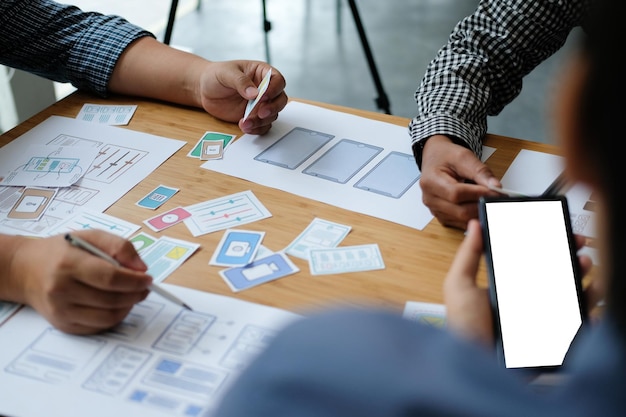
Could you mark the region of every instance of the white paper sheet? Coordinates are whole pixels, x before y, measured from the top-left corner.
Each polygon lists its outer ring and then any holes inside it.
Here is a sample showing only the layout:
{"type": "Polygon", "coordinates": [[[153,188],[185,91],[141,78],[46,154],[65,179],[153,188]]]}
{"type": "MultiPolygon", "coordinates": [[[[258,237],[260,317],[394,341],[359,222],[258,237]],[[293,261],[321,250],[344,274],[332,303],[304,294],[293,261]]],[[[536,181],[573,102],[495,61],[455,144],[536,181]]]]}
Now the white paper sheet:
{"type": "Polygon", "coordinates": [[[72,336],[55,330],[31,308],[23,308],[0,328],[0,388],[0,415],[27,417],[56,417],[79,416],[102,417],[120,416],[167,417],[207,416],[227,387],[251,359],[262,350],[280,328],[301,316],[290,312],[226,297],[162,283],[164,288],[178,296],[195,310],[191,313],[153,294],[134,308],[124,323],[113,332],[92,336],[72,336]]]}
{"type": "MultiPolygon", "coordinates": [[[[49,230],[76,211],[83,210],[102,212],[115,202],[183,146],[185,142],[111,126],[94,124],[70,118],[58,116],[52,116],[40,124],[0,149],[0,166],[4,167],[11,166],[17,155],[23,154],[28,147],[34,144],[70,147],[75,146],[87,146],[98,149],[98,155],[82,178],[75,185],[60,188],[53,201],[39,221],[19,221],[7,219],[7,211],[4,201],[0,201],[0,232],[10,234],[18,234],[42,236],[47,234],[49,230]]],[[[19,187],[3,187],[1,195],[9,196],[11,190],[19,191],[19,187]]]]}
{"type": "Polygon", "coordinates": [[[280,114],[269,133],[263,136],[244,135],[230,145],[222,160],[215,160],[202,164],[203,168],[242,178],[257,183],[361,213],[366,214],[417,229],[422,230],[433,217],[422,201],[422,192],[417,181],[398,199],[353,187],[359,180],[391,152],[395,151],[404,153],[412,157],[410,138],[406,127],[394,125],[298,102],[290,102],[280,114]],[[346,183],[340,183],[303,173],[303,171],[334,145],[344,138],[383,148],[381,152],[346,183]],[[255,160],[255,157],[295,127],[299,127],[333,135],[333,139],[293,170],[255,160]]]}

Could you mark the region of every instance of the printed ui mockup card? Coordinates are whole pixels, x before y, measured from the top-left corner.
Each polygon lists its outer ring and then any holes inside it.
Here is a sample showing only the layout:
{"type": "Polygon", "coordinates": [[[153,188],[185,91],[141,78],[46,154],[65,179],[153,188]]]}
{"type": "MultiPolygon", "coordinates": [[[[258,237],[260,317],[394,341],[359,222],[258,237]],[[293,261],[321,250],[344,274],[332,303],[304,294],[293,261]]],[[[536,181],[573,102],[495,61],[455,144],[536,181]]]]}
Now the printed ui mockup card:
{"type": "Polygon", "coordinates": [[[311,275],[334,274],[384,269],[385,267],[379,248],[377,244],[370,244],[366,245],[361,245],[345,247],[340,247],[328,249],[311,249],[309,253],[310,258],[309,262],[311,275]]]}
{"type": "Polygon", "coordinates": [[[148,248],[157,242],[158,239],[144,232],[140,232],[128,240],[134,245],[136,252],[140,252],[148,248]]]}
{"type": "Polygon", "coordinates": [[[257,260],[243,267],[236,267],[220,271],[220,274],[232,291],[237,292],[292,274],[299,272],[298,268],[282,251],[257,260]]]}
{"type": "Polygon", "coordinates": [[[264,236],[265,232],[228,229],[225,232],[220,242],[209,263],[210,265],[225,266],[243,266],[251,263],[254,259],[264,236]]]}
{"type": "Polygon", "coordinates": [[[167,201],[175,194],[179,191],[179,189],[162,185],[161,184],[135,204],[139,205],[138,206],[155,210],[167,201]]]}
{"type": "Polygon", "coordinates": [[[144,221],[144,223],[152,230],[157,232],[163,230],[172,226],[190,217],[191,217],[191,213],[182,207],[178,207],[144,221]]]}
{"type": "Polygon", "coordinates": [[[192,150],[188,153],[188,157],[198,158],[202,159],[202,154],[207,145],[203,142],[213,142],[211,143],[220,142],[221,144],[221,150],[222,154],[226,148],[236,137],[236,135],[217,132],[208,131],[204,133],[204,134],[196,144],[192,150]]]}
{"type": "Polygon", "coordinates": [[[350,231],[352,227],[316,218],[307,227],[284,251],[288,254],[305,260],[309,260],[309,252],[311,249],[332,248],[338,246],[341,241],[345,238],[350,231]]]}
{"type": "Polygon", "coordinates": [[[271,73],[271,68],[265,76],[261,82],[258,87],[258,93],[255,99],[249,101],[246,108],[244,113],[243,120],[245,121],[250,114],[254,108],[258,103],[267,89],[270,81],[271,73]]]}

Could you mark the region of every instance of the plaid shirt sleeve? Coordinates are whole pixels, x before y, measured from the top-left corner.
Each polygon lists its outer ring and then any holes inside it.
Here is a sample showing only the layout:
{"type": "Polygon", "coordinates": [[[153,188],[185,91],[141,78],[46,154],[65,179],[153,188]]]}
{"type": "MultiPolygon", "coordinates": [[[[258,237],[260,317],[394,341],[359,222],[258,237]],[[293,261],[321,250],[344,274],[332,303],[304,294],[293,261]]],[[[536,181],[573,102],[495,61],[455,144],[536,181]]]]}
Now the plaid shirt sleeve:
{"type": "Polygon", "coordinates": [[[446,45],[441,48],[435,58],[431,61],[415,94],[417,105],[417,115],[408,126],[416,160],[421,169],[421,152],[426,139],[435,134],[442,134],[452,137],[457,143],[467,147],[480,157],[482,152],[482,142],[487,130],[487,116],[495,116],[522,91],[522,78],[563,46],[570,32],[577,26],[583,26],[583,19],[587,11],[587,0],[481,0],[475,12],[459,22],[453,30],[446,45]]]}
{"type": "Polygon", "coordinates": [[[84,12],[73,6],[61,4],[45,0],[1,0],[0,5],[0,63],[36,74],[60,82],[70,82],[77,88],[91,91],[102,96],[106,96],[108,82],[119,57],[130,43],[142,37],[154,35],[130,23],[118,16],[107,16],[93,12],[84,12]]]}

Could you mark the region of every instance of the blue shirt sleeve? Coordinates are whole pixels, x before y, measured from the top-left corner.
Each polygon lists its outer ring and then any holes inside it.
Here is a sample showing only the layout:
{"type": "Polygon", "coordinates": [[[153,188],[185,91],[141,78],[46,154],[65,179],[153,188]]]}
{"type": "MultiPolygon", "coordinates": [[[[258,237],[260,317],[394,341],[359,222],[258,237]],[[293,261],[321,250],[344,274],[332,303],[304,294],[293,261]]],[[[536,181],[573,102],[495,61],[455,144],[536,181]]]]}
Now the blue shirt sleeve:
{"type": "Polygon", "coordinates": [[[343,417],[348,416],[375,417],[548,417],[617,416],[624,412],[626,401],[619,393],[626,374],[623,344],[612,343],[611,336],[597,335],[591,338],[594,342],[583,347],[574,361],[587,364],[575,370],[564,385],[549,391],[537,390],[524,379],[497,364],[495,354],[484,347],[471,344],[443,330],[418,324],[385,312],[339,311],[302,319],[284,329],[232,385],[217,407],[215,415],[222,417],[248,416],[263,417],[287,416],[292,417],[343,417]],[[601,357],[593,354],[600,347],[601,357]]]}
{"type": "Polygon", "coordinates": [[[70,82],[77,88],[91,91],[102,96],[106,96],[108,83],[114,68],[120,56],[130,43],[142,37],[154,35],[118,16],[108,16],[93,12],[84,12],[76,7],[45,0],[6,0],[0,2],[0,63],[23,70],[60,82],[70,82]]]}

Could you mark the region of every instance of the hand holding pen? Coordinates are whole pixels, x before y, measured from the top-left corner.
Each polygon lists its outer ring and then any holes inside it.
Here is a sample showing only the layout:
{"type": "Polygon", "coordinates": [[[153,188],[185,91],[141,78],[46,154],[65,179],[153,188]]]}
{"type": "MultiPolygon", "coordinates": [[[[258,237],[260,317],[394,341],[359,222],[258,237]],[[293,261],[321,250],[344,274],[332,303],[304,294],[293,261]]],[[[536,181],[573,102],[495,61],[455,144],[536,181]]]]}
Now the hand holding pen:
{"type": "Polygon", "coordinates": [[[91,334],[107,330],[122,322],[134,305],[148,297],[153,280],[146,272],[147,268],[130,241],[100,230],[77,231],[74,235],[112,256],[122,267],[118,267],[66,242],[63,235],[39,239],[21,238],[11,247],[6,249],[12,253],[10,271],[3,273],[3,280],[0,284],[0,290],[5,300],[30,305],[59,330],[74,334],[91,334]]]}
{"type": "MultiPolygon", "coordinates": [[[[64,237],[70,244],[86,251],[93,255],[98,257],[108,262],[117,267],[121,267],[120,263],[115,259],[95,246],[84,240],[76,236],[74,236],[68,233],[64,237]]],[[[173,294],[154,284],[150,284],[150,290],[157,293],[166,299],[188,310],[192,310],[189,306],[173,294]]]]}

